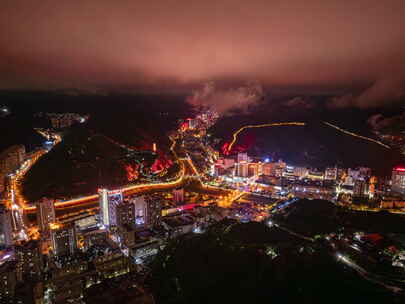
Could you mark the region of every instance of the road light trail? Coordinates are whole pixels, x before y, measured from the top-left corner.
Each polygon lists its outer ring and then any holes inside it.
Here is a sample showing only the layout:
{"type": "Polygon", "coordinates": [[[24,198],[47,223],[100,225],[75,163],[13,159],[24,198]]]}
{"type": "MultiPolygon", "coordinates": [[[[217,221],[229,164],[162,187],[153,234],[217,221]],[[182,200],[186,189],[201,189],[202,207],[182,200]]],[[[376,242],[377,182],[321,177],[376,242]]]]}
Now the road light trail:
{"type": "MultiPolygon", "coordinates": [[[[180,166],[179,174],[175,180],[164,182],[156,183],[138,184],[126,186],[121,188],[121,190],[125,196],[146,191],[169,189],[180,186],[185,180],[186,176],[186,162],[191,166],[194,172],[198,175],[198,172],[190,158],[179,158],[174,148],[177,142],[172,138],[170,138],[172,142],[170,149],[172,151],[180,166]]],[[[91,195],[82,197],[65,201],[59,201],[54,203],[55,208],[60,209],[80,205],[86,203],[96,202],[99,198],[98,194],[91,195]]],[[[36,206],[25,206],[24,211],[29,213],[36,211],[36,206]]]]}
{"type": "Polygon", "coordinates": [[[380,141],[367,137],[359,135],[349,131],[343,129],[339,127],[328,122],[323,122],[324,124],[337,130],[348,135],[355,137],[375,143],[387,149],[391,149],[391,147],[385,144],[380,141]]]}
{"type": "Polygon", "coordinates": [[[398,292],[402,292],[403,290],[402,288],[387,283],[385,279],[384,278],[369,272],[365,269],[357,264],[348,257],[342,254],[338,253],[337,254],[338,261],[342,262],[353,269],[360,275],[365,279],[374,283],[384,286],[384,287],[393,291],[397,293],[398,292]]]}
{"type": "Polygon", "coordinates": [[[188,157],[187,160],[195,175],[199,177],[200,175],[197,169],[192,161],[190,157],[188,157]]]}
{"type": "MultiPolygon", "coordinates": [[[[162,188],[167,188],[179,186],[183,182],[185,175],[185,168],[184,164],[180,161],[180,173],[178,178],[172,181],[159,183],[140,184],[132,185],[126,187],[120,188],[125,195],[129,195],[135,192],[140,191],[158,190],[162,188]]],[[[86,202],[97,201],[99,197],[98,194],[82,197],[75,199],[64,201],[55,202],[54,204],[55,208],[64,208],[68,207],[82,204],[86,202]]],[[[30,206],[23,209],[27,212],[33,212],[36,210],[36,206],[30,206]]]]}
{"type": "Polygon", "coordinates": [[[278,126],[303,126],[307,125],[303,122],[282,122],[280,123],[270,123],[254,125],[247,125],[242,127],[235,132],[233,134],[233,138],[229,145],[228,145],[226,149],[225,154],[229,154],[233,146],[237,140],[238,135],[244,130],[250,128],[260,128],[278,126]]]}

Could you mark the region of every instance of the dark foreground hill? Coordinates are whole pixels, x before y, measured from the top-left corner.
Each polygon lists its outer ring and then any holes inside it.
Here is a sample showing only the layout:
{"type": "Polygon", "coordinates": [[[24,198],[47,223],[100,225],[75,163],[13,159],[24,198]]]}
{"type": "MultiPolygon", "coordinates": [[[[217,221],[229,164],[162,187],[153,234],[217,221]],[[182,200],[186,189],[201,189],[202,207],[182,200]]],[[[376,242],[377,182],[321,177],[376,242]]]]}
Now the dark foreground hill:
{"type": "Polygon", "coordinates": [[[188,303],[319,303],[402,303],[403,298],[392,294],[368,281],[336,262],[336,259],[314,244],[294,239],[275,228],[270,229],[263,224],[256,223],[240,224],[224,221],[202,235],[187,236],[182,239],[172,240],[152,263],[150,283],[157,303],[183,304],[188,303]]]}

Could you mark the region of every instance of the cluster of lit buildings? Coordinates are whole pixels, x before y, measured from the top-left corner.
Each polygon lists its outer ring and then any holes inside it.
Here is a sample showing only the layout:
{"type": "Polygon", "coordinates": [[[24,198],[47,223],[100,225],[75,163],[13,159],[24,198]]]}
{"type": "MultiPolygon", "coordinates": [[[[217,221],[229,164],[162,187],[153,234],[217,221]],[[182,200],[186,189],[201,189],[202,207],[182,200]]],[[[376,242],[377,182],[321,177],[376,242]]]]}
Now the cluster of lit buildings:
{"type": "Polygon", "coordinates": [[[109,237],[128,253],[135,244],[136,234],[141,231],[149,229],[158,221],[161,213],[159,201],[153,198],[153,196],[137,196],[124,200],[120,190],[114,191],[109,191],[105,189],[100,189],[99,192],[100,213],[99,218],[101,229],[106,229],[109,233],[109,237]]]}
{"type": "MultiPolygon", "coordinates": [[[[378,194],[377,180],[369,168],[345,169],[334,167],[321,170],[290,165],[282,161],[256,160],[241,152],[236,157],[214,158],[215,153],[200,140],[205,135],[205,130],[217,120],[218,116],[215,112],[207,111],[192,119],[187,119],[180,128],[183,138],[182,146],[202,174],[203,168],[212,164],[209,171],[210,179],[222,182],[231,188],[258,194],[247,203],[225,209],[224,214],[215,214],[214,204],[198,202],[185,204],[185,194],[182,188],[174,189],[171,194],[171,204],[165,204],[161,194],[135,195],[124,198],[121,190],[98,189],[98,212],[75,220],[62,220],[56,216],[54,201],[44,198],[36,204],[38,233],[28,241],[16,241],[15,234],[19,229],[13,209],[0,206],[0,296],[9,299],[18,298],[19,303],[83,303],[84,291],[98,285],[107,279],[122,276],[142,268],[143,263],[158,253],[165,245],[165,240],[191,232],[200,233],[212,222],[228,216],[240,219],[251,218],[263,219],[273,199],[285,199],[290,195],[297,197],[287,203],[302,197],[332,199],[340,194],[363,198],[371,198],[378,194]]],[[[24,146],[13,146],[0,155],[0,177],[16,170],[26,159],[24,146]]],[[[47,114],[54,128],[66,128],[77,122],[84,122],[87,118],[74,113],[58,114],[47,114]]],[[[398,167],[393,169],[390,192],[405,195],[405,168],[398,167]]],[[[400,207],[397,200],[385,202],[384,208],[400,207]]]]}
{"type": "Polygon", "coordinates": [[[157,254],[164,246],[165,240],[190,232],[200,232],[210,218],[209,213],[200,211],[195,214],[198,204],[185,204],[184,189],[178,188],[169,193],[157,193],[145,195],[136,195],[124,198],[120,190],[99,189],[99,212],[77,219],[65,221],[57,218],[53,200],[45,198],[36,203],[38,239],[20,242],[13,241],[12,214],[4,206],[0,211],[0,294],[10,300],[20,294],[29,295],[20,303],[81,303],[85,290],[94,285],[100,284],[105,279],[118,277],[141,269],[144,262],[157,254]],[[21,282],[30,281],[23,292],[21,282]],[[171,204],[164,204],[162,200],[169,200],[171,204]]]}
{"type": "MultiPolygon", "coordinates": [[[[1,298],[13,303],[83,303],[84,291],[108,278],[118,277],[139,269],[145,261],[155,255],[163,248],[165,240],[190,232],[199,233],[212,218],[208,211],[199,204],[185,204],[184,189],[180,188],[164,195],[172,198],[169,204],[162,201],[162,194],[135,195],[124,198],[121,190],[99,189],[99,211],[76,216],[75,212],[61,216],[56,214],[54,200],[45,198],[36,203],[36,225],[24,228],[29,237],[20,240],[15,237],[16,230],[13,209],[2,204],[0,211],[0,289],[1,298]]],[[[4,153],[4,172],[12,173],[19,169],[27,158],[24,146],[11,148],[4,153]]],[[[73,113],[55,114],[45,114],[51,121],[53,128],[65,128],[77,122],[84,122],[83,117],[73,113]]],[[[187,129],[192,130],[203,130],[214,122],[217,116],[209,111],[192,120],[187,120],[187,129]]],[[[52,147],[57,141],[51,141],[47,130],[37,130],[40,134],[44,135],[52,147]]]]}
{"type": "Polygon", "coordinates": [[[6,183],[6,179],[7,175],[12,173],[19,168],[26,158],[26,153],[24,145],[13,145],[8,148],[0,153],[0,194],[5,190],[6,183]]]}
{"type": "Polygon", "coordinates": [[[65,223],[58,221],[55,214],[54,202],[48,199],[44,199],[37,203],[37,221],[40,234],[43,244],[47,244],[44,248],[44,252],[49,253],[53,256],[62,256],[73,255],[79,247],[78,239],[82,239],[86,241],[87,234],[92,237],[96,234],[106,235],[109,240],[114,243],[127,255],[134,244],[138,232],[150,229],[157,223],[161,215],[160,201],[154,195],[142,196],[135,196],[124,199],[121,190],[108,191],[107,189],[99,189],[99,214],[92,215],[65,223]]]}
{"type": "Polygon", "coordinates": [[[138,196],[123,200],[121,191],[108,191],[102,188],[99,193],[100,197],[100,213],[77,220],[63,223],[57,219],[53,200],[43,199],[37,203],[37,221],[39,232],[39,239],[15,243],[13,239],[12,213],[2,205],[0,211],[0,297],[9,303],[82,303],[83,293],[85,289],[106,279],[117,277],[138,269],[136,265],[144,258],[157,253],[161,243],[151,229],[161,210],[157,210],[158,200],[153,200],[154,196],[138,196]]]}
{"type": "Polygon", "coordinates": [[[214,125],[217,120],[219,117],[218,113],[212,110],[208,110],[202,112],[194,118],[188,118],[181,124],[180,129],[182,131],[199,129],[200,128],[207,129],[213,125],[214,125]]]}
{"type": "Polygon", "coordinates": [[[337,197],[342,194],[350,196],[350,199],[354,198],[365,199],[372,199],[376,196],[380,197],[389,195],[400,196],[405,194],[405,168],[397,167],[393,169],[392,178],[389,182],[383,180],[379,181],[372,173],[371,168],[361,167],[354,169],[351,168],[347,169],[335,167],[329,167],[322,171],[311,168],[289,165],[281,160],[272,162],[268,159],[257,161],[248,156],[247,153],[238,153],[236,157],[220,158],[211,166],[210,175],[215,179],[250,192],[271,192],[273,197],[281,197],[286,194],[290,193],[298,197],[304,197],[326,199],[332,199],[337,197]]]}
{"type": "Polygon", "coordinates": [[[291,166],[281,160],[272,163],[268,158],[263,161],[256,161],[251,158],[245,153],[238,153],[236,158],[219,158],[217,162],[211,168],[211,175],[215,176],[226,175],[226,174],[244,178],[248,178],[261,175],[272,176],[279,178],[284,177],[290,180],[301,179],[324,180],[336,180],[338,177],[338,168],[328,168],[323,172],[312,169],[309,169],[305,167],[291,166]]]}
{"type": "Polygon", "coordinates": [[[35,114],[39,117],[45,116],[50,120],[51,126],[55,129],[60,129],[67,128],[77,123],[82,123],[86,122],[89,118],[89,115],[82,115],[75,113],[43,113],[42,112],[35,114]]]}

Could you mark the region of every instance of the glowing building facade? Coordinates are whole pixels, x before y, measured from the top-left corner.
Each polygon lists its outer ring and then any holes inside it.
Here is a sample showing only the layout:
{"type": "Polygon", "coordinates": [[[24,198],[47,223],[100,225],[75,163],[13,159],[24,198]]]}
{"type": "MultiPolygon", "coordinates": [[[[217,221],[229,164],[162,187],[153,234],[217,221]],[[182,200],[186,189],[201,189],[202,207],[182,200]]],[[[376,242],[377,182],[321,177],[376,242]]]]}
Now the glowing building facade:
{"type": "Polygon", "coordinates": [[[108,192],[108,210],[109,226],[117,226],[117,209],[119,205],[123,202],[123,199],[122,192],[118,190],[119,191],[112,191],[108,192]]]}
{"type": "Polygon", "coordinates": [[[327,180],[336,180],[337,178],[338,171],[336,167],[332,168],[326,168],[325,171],[324,179],[327,180]]]}
{"type": "Polygon", "coordinates": [[[52,250],[55,255],[60,256],[73,255],[77,248],[76,234],[74,225],[69,225],[63,226],[55,225],[51,230],[51,234],[52,250]]]}
{"type": "Polygon", "coordinates": [[[123,198],[122,191],[120,190],[109,191],[106,189],[99,189],[98,194],[99,192],[99,205],[100,209],[99,214],[99,221],[101,226],[105,228],[109,228],[117,225],[117,209],[119,205],[123,203],[123,198]]]}
{"type": "Polygon", "coordinates": [[[248,163],[243,161],[244,162],[239,162],[236,164],[236,168],[235,175],[241,177],[248,177],[249,172],[248,171],[248,163]]]}
{"type": "Polygon", "coordinates": [[[105,227],[109,226],[109,219],[108,197],[108,190],[106,189],[99,189],[98,194],[99,192],[99,196],[100,218],[100,222],[101,226],[105,226],[105,227]]]}

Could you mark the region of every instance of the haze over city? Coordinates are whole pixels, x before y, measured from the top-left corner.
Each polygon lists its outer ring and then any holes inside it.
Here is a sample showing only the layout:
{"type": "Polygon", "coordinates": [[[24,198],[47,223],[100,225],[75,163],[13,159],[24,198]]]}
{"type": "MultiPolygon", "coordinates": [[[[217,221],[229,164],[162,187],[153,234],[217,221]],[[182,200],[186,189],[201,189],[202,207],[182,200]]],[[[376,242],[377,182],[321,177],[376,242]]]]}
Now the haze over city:
{"type": "Polygon", "coordinates": [[[136,92],[140,89],[155,92],[183,91],[210,80],[216,80],[229,84],[251,80],[258,81],[267,88],[292,89],[296,91],[333,93],[343,98],[331,99],[330,105],[368,107],[395,102],[404,94],[404,73],[402,68],[405,58],[402,29],[405,25],[402,17],[405,7],[404,1],[356,1],[349,3],[338,1],[242,1],[152,1],[137,3],[130,1],[113,2],[109,1],[42,1],[40,6],[36,1],[4,1],[0,20],[1,88],[6,89],[79,89],[92,92],[115,90],[136,92]]]}

